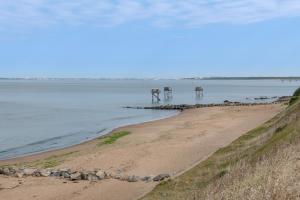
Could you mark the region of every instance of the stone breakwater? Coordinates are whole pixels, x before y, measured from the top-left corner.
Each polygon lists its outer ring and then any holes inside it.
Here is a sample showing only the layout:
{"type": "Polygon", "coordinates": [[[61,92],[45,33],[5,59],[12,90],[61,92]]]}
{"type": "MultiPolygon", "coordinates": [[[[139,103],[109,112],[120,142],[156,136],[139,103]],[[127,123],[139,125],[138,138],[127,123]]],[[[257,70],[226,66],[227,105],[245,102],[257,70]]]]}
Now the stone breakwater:
{"type": "Polygon", "coordinates": [[[123,108],[132,109],[143,109],[162,110],[178,110],[182,111],[188,109],[200,108],[209,107],[216,107],[235,106],[248,106],[267,105],[274,104],[285,103],[289,102],[289,101],[291,97],[289,96],[281,96],[283,97],[278,97],[277,100],[270,102],[263,102],[249,103],[237,102],[233,102],[226,100],[225,99],[224,103],[214,104],[215,103],[209,104],[200,104],[190,105],[186,104],[172,105],[161,105],[157,106],[139,107],[140,106],[137,107],[127,106],[123,108]]]}
{"type": "Polygon", "coordinates": [[[70,169],[44,169],[28,168],[6,167],[2,167],[0,170],[0,175],[10,177],[20,178],[33,177],[54,177],[66,180],[67,181],[74,181],[72,182],[81,181],[87,181],[94,182],[107,179],[114,179],[122,181],[133,182],[137,182],[141,181],[146,182],[157,182],[165,180],[170,178],[170,174],[160,174],[156,176],[152,176],[152,175],[141,177],[134,175],[127,175],[122,173],[121,171],[116,173],[109,173],[103,170],[99,169],[92,171],[74,171],[70,169]]]}

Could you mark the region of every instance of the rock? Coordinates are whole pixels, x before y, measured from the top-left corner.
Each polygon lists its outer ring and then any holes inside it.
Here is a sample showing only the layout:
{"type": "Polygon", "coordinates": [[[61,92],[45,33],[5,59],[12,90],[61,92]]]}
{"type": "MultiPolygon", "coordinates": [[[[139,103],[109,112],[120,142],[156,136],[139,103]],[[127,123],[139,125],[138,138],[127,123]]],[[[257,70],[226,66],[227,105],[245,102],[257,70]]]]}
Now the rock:
{"type": "Polygon", "coordinates": [[[39,177],[41,177],[42,176],[40,170],[37,170],[33,172],[32,176],[39,177]]]}
{"type": "Polygon", "coordinates": [[[106,176],[107,178],[107,175],[104,171],[100,170],[98,172],[97,170],[96,176],[101,180],[105,178],[106,176]]]}
{"type": "Polygon", "coordinates": [[[25,168],[23,171],[24,175],[27,176],[32,176],[36,170],[36,169],[29,168],[25,168]]]}
{"type": "Polygon", "coordinates": [[[107,178],[114,179],[121,179],[123,177],[122,174],[118,174],[111,172],[113,173],[107,173],[106,176],[107,174],[107,178]]]}
{"type": "Polygon", "coordinates": [[[16,174],[15,174],[17,178],[21,178],[25,175],[24,174],[23,172],[16,172],[16,174]]]}
{"type": "Polygon", "coordinates": [[[113,179],[121,179],[123,177],[122,173],[118,173],[112,172],[108,174],[108,178],[109,177],[113,179]]]}
{"type": "Polygon", "coordinates": [[[127,178],[128,183],[129,182],[138,182],[139,181],[139,177],[134,175],[130,176],[127,178]]]}
{"type": "Polygon", "coordinates": [[[270,98],[266,96],[260,96],[262,97],[254,98],[256,100],[266,100],[270,98]]]}
{"type": "Polygon", "coordinates": [[[86,172],[81,172],[81,179],[84,180],[88,180],[88,174],[90,173],[86,172]]]}
{"type": "Polygon", "coordinates": [[[9,168],[5,167],[6,168],[2,168],[1,173],[2,174],[8,176],[10,175],[10,171],[9,168]]]}
{"type": "Polygon", "coordinates": [[[66,173],[71,174],[71,170],[69,169],[59,169],[58,171],[60,172],[60,176],[62,176],[66,173]]]}
{"type": "Polygon", "coordinates": [[[57,177],[59,177],[60,176],[60,172],[57,170],[52,170],[50,174],[50,176],[57,177]]]}
{"type": "Polygon", "coordinates": [[[96,174],[90,173],[88,175],[88,180],[91,182],[98,181],[99,179],[99,178],[96,174]]]}
{"type": "Polygon", "coordinates": [[[72,181],[81,180],[81,173],[80,172],[76,172],[72,174],[71,173],[70,178],[72,181]]]}
{"type": "Polygon", "coordinates": [[[150,182],[154,179],[153,178],[152,176],[146,176],[141,179],[141,180],[145,182],[150,182]]]}
{"type": "Polygon", "coordinates": [[[163,181],[165,179],[170,178],[170,175],[168,174],[161,174],[153,178],[153,181],[163,181]]]}
{"type": "Polygon", "coordinates": [[[43,169],[44,170],[40,170],[40,174],[42,177],[46,177],[50,176],[51,172],[47,170],[43,169]]]}
{"type": "Polygon", "coordinates": [[[120,178],[117,179],[124,181],[128,181],[129,176],[127,175],[120,175],[120,178]]]}
{"type": "Polygon", "coordinates": [[[60,175],[61,177],[66,178],[70,178],[70,173],[67,171],[62,171],[60,175]]]}
{"type": "Polygon", "coordinates": [[[121,174],[117,174],[112,176],[114,177],[112,178],[117,179],[122,179],[123,176],[121,174]]]}
{"type": "Polygon", "coordinates": [[[9,171],[10,175],[15,174],[17,172],[18,168],[14,166],[13,167],[9,167],[9,171]]]}

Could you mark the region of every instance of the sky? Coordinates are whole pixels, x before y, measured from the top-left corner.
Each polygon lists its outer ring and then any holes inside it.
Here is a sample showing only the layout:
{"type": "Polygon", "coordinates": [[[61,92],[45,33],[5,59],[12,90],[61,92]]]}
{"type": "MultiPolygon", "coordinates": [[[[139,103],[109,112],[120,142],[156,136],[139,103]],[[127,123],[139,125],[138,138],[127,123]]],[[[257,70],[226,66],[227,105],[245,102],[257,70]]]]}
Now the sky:
{"type": "Polygon", "coordinates": [[[300,76],[300,0],[12,0],[0,0],[0,77],[30,77],[91,78],[169,78],[223,76],[300,76]]]}

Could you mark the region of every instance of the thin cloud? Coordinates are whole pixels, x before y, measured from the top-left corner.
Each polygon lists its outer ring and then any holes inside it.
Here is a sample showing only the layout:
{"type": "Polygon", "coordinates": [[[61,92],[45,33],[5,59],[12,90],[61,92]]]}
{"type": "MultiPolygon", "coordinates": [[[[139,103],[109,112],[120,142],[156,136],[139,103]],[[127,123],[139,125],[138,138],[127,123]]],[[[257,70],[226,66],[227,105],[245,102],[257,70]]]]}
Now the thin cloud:
{"type": "Polygon", "coordinates": [[[300,16],[300,0],[142,0],[46,0],[0,0],[0,27],[16,27],[49,26],[63,24],[69,25],[86,24],[90,24],[99,26],[111,26],[138,21],[143,21],[159,26],[172,26],[176,25],[187,26],[199,26],[204,24],[217,23],[226,23],[239,24],[259,22],[275,18],[290,17],[300,16]]]}

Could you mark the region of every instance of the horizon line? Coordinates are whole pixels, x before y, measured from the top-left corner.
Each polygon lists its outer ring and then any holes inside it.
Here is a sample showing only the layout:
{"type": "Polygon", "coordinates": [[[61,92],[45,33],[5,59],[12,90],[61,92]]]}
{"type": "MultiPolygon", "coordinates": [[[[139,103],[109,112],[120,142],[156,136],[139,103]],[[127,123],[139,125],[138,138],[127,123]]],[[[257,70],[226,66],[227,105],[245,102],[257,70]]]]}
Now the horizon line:
{"type": "Polygon", "coordinates": [[[300,80],[300,76],[215,76],[201,77],[194,76],[190,77],[173,78],[161,77],[147,77],[143,78],[125,77],[110,77],[112,78],[106,77],[0,77],[0,80],[237,80],[241,80],[254,79],[252,80],[259,79],[280,79],[278,80],[287,79],[295,79],[300,80]]]}

